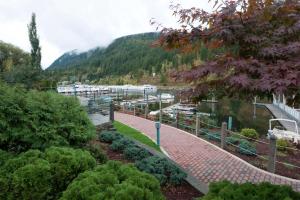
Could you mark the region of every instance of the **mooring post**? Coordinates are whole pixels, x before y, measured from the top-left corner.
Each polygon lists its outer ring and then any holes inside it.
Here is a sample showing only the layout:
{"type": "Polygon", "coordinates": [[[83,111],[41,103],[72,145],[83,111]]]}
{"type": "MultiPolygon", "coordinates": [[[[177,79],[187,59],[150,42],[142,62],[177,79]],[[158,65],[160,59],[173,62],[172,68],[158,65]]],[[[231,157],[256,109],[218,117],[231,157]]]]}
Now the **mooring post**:
{"type": "Polygon", "coordinates": [[[156,137],[157,141],[156,139],[157,142],[157,145],[160,146],[160,131],[161,123],[159,122],[155,122],[156,132],[157,139],[156,137]]]}
{"type": "Polygon", "coordinates": [[[269,138],[270,142],[269,147],[269,154],[268,167],[268,171],[272,173],[275,173],[276,165],[276,152],[277,154],[276,142],[277,138],[276,137],[274,134],[269,132],[269,138]]]}
{"type": "Polygon", "coordinates": [[[112,101],[110,104],[110,121],[113,122],[114,122],[114,105],[112,101]]]}
{"type": "Polygon", "coordinates": [[[224,149],[226,148],[226,143],[227,129],[227,123],[225,122],[222,123],[221,132],[221,148],[224,149]]]}
{"type": "Polygon", "coordinates": [[[199,136],[200,131],[199,133],[200,129],[200,113],[197,112],[196,115],[196,123],[195,132],[196,136],[199,136]]]}

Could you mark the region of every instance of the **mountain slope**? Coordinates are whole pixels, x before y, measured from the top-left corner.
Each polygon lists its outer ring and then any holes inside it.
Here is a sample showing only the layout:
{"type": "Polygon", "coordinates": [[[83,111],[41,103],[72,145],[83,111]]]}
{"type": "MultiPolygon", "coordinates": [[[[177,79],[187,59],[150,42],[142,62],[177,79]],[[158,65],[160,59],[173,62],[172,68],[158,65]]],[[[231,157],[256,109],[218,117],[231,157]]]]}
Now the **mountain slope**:
{"type": "Polygon", "coordinates": [[[130,74],[134,77],[142,75],[139,74],[148,74],[164,72],[169,68],[176,68],[184,63],[191,64],[199,53],[191,53],[186,55],[180,56],[174,51],[166,51],[160,48],[156,48],[151,46],[154,41],[159,37],[159,33],[145,33],[143,34],[132,35],[119,38],[114,41],[106,48],[97,48],[81,53],[77,53],[73,51],[66,53],[56,60],[47,70],[52,71],[54,70],[56,75],[62,77],[63,80],[68,80],[70,76],[77,76],[77,80],[85,80],[87,79],[91,81],[98,80],[110,76],[122,76],[130,74]]]}

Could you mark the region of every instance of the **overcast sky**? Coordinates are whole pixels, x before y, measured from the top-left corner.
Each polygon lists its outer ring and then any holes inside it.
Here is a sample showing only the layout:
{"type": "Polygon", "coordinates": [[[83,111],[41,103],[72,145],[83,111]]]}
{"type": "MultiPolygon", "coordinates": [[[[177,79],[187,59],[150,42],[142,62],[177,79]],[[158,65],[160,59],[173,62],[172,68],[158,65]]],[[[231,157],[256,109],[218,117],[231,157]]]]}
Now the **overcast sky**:
{"type": "MultiPolygon", "coordinates": [[[[149,21],[152,17],[168,27],[176,25],[176,20],[169,9],[170,0],[0,0],[0,40],[11,43],[29,52],[30,50],[30,44],[28,39],[27,26],[30,20],[32,11],[36,13],[37,17],[38,32],[42,49],[42,64],[43,68],[47,67],[64,52],[76,49],[83,51],[98,46],[106,46],[115,39],[121,36],[138,33],[155,31],[155,27],[150,25],[149,21]]],[[[189,8],[194,6],[208,9],[209,7],[206,0],[176,0],[184,7],[189,8]]]]}

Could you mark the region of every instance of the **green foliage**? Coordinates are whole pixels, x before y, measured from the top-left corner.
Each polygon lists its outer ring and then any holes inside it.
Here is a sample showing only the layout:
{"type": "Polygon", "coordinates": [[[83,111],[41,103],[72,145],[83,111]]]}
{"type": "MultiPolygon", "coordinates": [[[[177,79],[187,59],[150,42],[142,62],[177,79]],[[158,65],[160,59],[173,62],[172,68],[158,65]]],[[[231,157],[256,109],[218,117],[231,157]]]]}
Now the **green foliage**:
{"type": "MultiPolygon", "coordinates": [[[[124,81],[119,78],[130,73],[130,77],[135,80],[139,80],[146,74],[152,74],[152,72],[161,72],[163,68],[173,69],[184,64],[192,64],[200,53],[200,52],[189,53],[179,56],[178,52],[174,51],[165,51],[161,48],[150,46],[154,41],[158,39],[159,35],[158,33],[144,33],[142,34],[132,35],[119,38],[114,41],[105,49],[101,48],[93,49],[82,53],[70,52],[66,53],[57,59],[47,70],[50,71],[55,70],[55,76],[60,77],[60,79],[68,80],[77,73],[80,77],[76,77],[78,81],[86,79],[93,81],[97,81],[100,79],[104,79],[109,76],[113,76],[107,80],[111,82],[112,77],[115,78],[115,84],[124,84],[124,81]]],[[[159,80],[163,84],[167,82],[165,75],[163,73],[159,80]]]]}
{"type": "Polygon", "coordinates": [[[80,105],[78,100],[73,97],[66,97],[55,93],[49,92],[26,91],[21,89],[0,84],[0,148],[16,152],[24,151],[33,148],[43,149],[52,145],[79,145],[88,141],[95,135],[95,128],[89,119],[86,112],[80,105]]]}
{"type": "Polygon", "coordinates": [[[246,140],[242,139],[241,139],[239,144],[238,147],[238,151],[242,154],[246,155],[253,156],[256,154],[256,149],[255,145],[246,140]]]}
{"type": "Polygon", "coordinates": [[[207,139],[219,142],[221,141],[221,138],[220,133],[216,132],[217,133],[209,132],[206,134],[206,137],[207,139]]]}
{"type": "Polygon", "coordinates": [[[245,128],[241,130],[241,134],[246,137],[254,139],[256,139],[260,136],[259,135],[255,129],[247,128],[245,128]]]}
{"type": "Polygon", "coordinates": [[[159,200],[164,198],[160,190],[159,182],[152,176],[148,174],[139,171],[131,165],[124,165],[119,162],[114,161],[110,161],[106,164],[98,167],[92,171],[87,171],[81,174],[69,185],[67,189],[63,194],[61,200],[75,200],[88,199],[92,200],[101,199],[111,199],[134,200],[159,200]]]}
{"type": "Polygon", "coordinates": [[[153,175],[159,180],[161,185],[168,184],[172,184],[177,185],[181,184],[186,177],[188,175],[175,165],[169,161],[165,158],[161,158],[157,156],[152,156],[136,162],[135,164],[138,169],[145,172],[149,173],[153,175]]]}
{"type": "Polygon", "coordinates": [[[238,144],[243,140],[238,137],[234,136],[228,136],[230,137],[226,137],[226,143],[231,144],[237,145],[238,144]]]}
{"type": "Polygon", "coordinates": [[[8,160],[14,156],[10,153],[5,151],[4,151],[0,149],[0,167],[4,165],[6,162],[8,160]]]}
{"type": "Polygon", "coordinates": [[[97,160],[97,162],[102,164],[106,162],[108,158],[99,145],[93,144],[87,144],[89,145],[85,146],[85,149],[89,151],[92,156],[97,160]]]}
{"type": "Polygon", "coordinates": [[[154,149],[158,151],[161,151],[159,147],[159,146],[146,136],[142,133],[139,131],[128,126],[117,121],[114,121],[114,126],[117,130],[121,134],[130,138],[132,138],[154,149]]]}
{"type": "Polygon", "coordinates": [[[31,45],[31,64],[33,68],[33,69],[37,70],[41,70],[41,48],[39,45],[39,39],[37,33],[36,20],[36,16],[34,12],[32,15],[30,24],[28,26],[28,32],[29,38],[31,45]]]}
{"type": "Polygon", "coordinates": [[[132,160],[134,161],[141,160],[150,156],[152,155],[147,151],[147,150],[140,147],[133,145],[131,145],[125,148],[123,153],[126,159],[132,160]]]}
{"type": "Polygon", "coordinates": [[[131,140],[127,138],[122,138],[120,139],[114,140],[110,146],[111,149],[115,151],[123,151],[126,147],[131,146],[135,143],[131,140]]]}
{"type": "Polygon", "coordinates": [[[284,139],[278,139],[276,142],[276,144],[277,150],[281,151],[285,151],[288,149],[286,148],[290,146],[290,145],[288,141],[284,139]]]}
{"type": "Polygon", "coordinates": [[[111,143],[115,140],[117,139],[121,139],[123,136],[120,134],[116,132],[112,131],[102,131],[99,136],[100,141],[103,142],[107,143],[111,143]]]}
{"type": "Polygon", "coordinates": [[[258,200],[262,199],[269,200],[295,200],[300,199],[300,193],[294,192],[291,187],[285,186],[273,185],[269,183],[251,184],[252,183],[236,184],[238,183],[233,184],[227,181],[221,181],[223,182],[211,183],[209,186],[209,192],[203,197],[198,200],[245,200],[243,199],[251,200],[258,200]]]}
{"type": "Polygon", "coordinates": [[[86,151],[77,149],[67,148],[53,147],[46,149],[45,153],[38,150],[30,150],[8,160],[0,169],[0,199],[50,199],[59,197],[61,193],[78,174],[94,167],[96,163],[95,159],[86,151]]]}

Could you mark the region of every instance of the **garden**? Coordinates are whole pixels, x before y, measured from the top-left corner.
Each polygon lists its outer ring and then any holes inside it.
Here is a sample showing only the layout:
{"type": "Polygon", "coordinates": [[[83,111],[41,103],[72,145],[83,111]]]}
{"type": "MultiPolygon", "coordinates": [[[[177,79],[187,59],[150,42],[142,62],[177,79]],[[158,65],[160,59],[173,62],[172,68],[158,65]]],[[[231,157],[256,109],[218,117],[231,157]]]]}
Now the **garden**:
{"type": "Polygon", "coordinates": [[[284,197],[291,199],[299,199],[299,194],[292,191],[290,187],[284,186],[275,186],[268,184],[262,186],[249,184],[245,186],[221,182],[211,185],[209,193],[204,196],[186,181],[187,174],[181,168],[161,154],[158,146],[140,133],[116,121],[109,130],[97,131],[90,121],[85,110],[76,98],[62,96],[52,92],[27,91],[23,89],[0,84],[1,97],[0,106],[0,189],[0,199],[75,199],[130,199],[134,200],[181,199],[192,199],[196,198],[213,199],[217,197],[223,198],[225,191],[231,192],[227,199],[233,199],[232,194],[237,192],[241,198],[251,190],[253,197],[264,197],[260,195],[276,194],[275,200],[284,197]],[[257,195],[255,191],[260,191],[257,195]]]}

